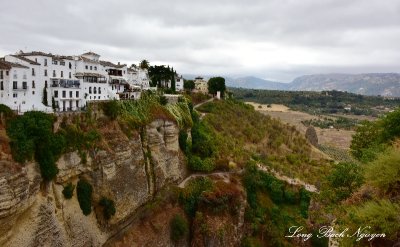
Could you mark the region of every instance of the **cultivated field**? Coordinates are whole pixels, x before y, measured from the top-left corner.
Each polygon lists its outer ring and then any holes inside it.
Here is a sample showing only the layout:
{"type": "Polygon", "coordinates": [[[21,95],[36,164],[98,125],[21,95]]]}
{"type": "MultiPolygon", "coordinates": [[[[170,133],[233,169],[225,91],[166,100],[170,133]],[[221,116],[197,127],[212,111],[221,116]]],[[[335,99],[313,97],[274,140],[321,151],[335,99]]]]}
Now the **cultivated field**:
{"type": "MultiPolygon", "coordinates": [[[[307,128],[301,122],[305,120],[315,119],[318,118],[323,118],[321,117],[302,112],[289,110],[289,108],[283,105],[277,105],[273,104],[269,106],[251,102],[245,102],[254,106],[254,108],[264,114],[269,115],[274,118],[277,118],[286,123],[293,125],[300,131],[305,134],[307,128]]],[[[319,144],[330,146],[341,149],[348,150],[351,142],[352,136],[355,132],[348,130],[326,129],[315,127],[318,137],[319,144]]]]}

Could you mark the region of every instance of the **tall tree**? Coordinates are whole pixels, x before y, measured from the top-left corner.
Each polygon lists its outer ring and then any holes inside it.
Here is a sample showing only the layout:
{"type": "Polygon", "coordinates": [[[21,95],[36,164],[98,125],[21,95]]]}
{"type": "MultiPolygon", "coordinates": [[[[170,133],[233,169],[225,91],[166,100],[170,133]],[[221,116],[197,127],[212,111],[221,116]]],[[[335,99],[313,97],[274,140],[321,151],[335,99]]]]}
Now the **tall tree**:
{"type": "Polygon", "coordinates": [[[149,61],[148,61],[145,59],[141,61],[139,65],[140,68],[143,69],[149,69],[150,66],[149,61]]]}
{"type": "Polygon", "coordinates": [[[173,67],[172,66],[171,81],[171,88],[174,92],[176,91],[176,87],[175,74],[173,67]]]}
{"type": "Polygon", "coordinates": [[[184,89],[190,91],[192,91],[195,87],[194,81],[192,80],[184,80],[184,89]]]}
{"type": "Polygon", "coordinates": [[[226,80],[222,77],[212,77],[214,78],[210,78],[208,82],[208,90],[210,94],[216,95],[219,90],[221,94],[221,97],[223,97],[226,90],[225,81],[226,80]]]}

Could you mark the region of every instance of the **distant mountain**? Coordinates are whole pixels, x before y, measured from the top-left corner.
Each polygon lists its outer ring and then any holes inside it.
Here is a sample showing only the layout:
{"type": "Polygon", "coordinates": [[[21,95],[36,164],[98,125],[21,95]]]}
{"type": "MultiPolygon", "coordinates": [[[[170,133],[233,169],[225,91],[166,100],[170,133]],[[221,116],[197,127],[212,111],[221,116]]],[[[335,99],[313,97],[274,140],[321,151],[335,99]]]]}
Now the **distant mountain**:
{"type": "MultiPolygon", "coordinates": [[[[243,77],[237,78],[225,77],[226,85],[230,87],[277,90],[300,91],[317,91],[332,90],[345,91],[358,94],[367,95],[376,95],[400,97],[400,74],[396,73],[368,73],[364,74],[325,74],[307,75],[296,78],[290,83],[284,83],[266,80],[252,76],[243,77]]],[[[192,79],[190,76],[184,78],[188,79],[192,79]]],[[[205,76],[208,78],[213,76],[205,76]]]]}
{"type": "Polygon", "coordinates": [[[369,74],[325,74],[307,75],[296,78],[290,83],[283,83],[270,81],[251,76],[232,79],[234,78],[226,78],[227,85],[231,87],[236,87],[260,89],[280,90],[299,91],[317,91],[332,90],[345,91],[358,94],[367,95],[376,95],[400,97],[400,74],[394,73],[373,73],[369,74]]]}
{"type": "Polygon", "coordinates": [[[309,75],[298,77],[289,85],[289,90],[319,91],[328,90],[333,90],[344,91],[366,95],[400,96],[400,74],[394,73],[376,73],[372,74],[331,74],[309,75]]]}
{"type": "Polygon", "coordinates": [[[226,85],[232,87],[250,88],[257,89],[261,89],[282,90],[286,90],[288,87],[288,83],[284,83],[266,80],[252,76],[246,76],[248,77],[232,78],[225,78],[226,80],[226,85]]]}

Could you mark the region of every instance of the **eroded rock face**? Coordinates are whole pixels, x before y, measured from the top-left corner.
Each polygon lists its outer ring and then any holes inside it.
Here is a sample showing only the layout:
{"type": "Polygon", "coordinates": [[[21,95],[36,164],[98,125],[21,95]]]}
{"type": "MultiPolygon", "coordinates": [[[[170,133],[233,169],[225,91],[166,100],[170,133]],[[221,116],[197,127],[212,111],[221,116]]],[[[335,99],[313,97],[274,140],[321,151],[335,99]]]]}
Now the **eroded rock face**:
{"type": "Polygon", "coordinates": [[[172,122],[157,119],[143,130],[142,135],[137,132],[128,138],[121,130],[118,125],[107,126],[101,130],[103,137],[103,148],[87,154],[87,161],[83,164],[80,153],[76,152],[64,154],[57,162],[59,170],[57,177],[53,182],[41,185],[41,180],[36,164],[27,164],[23,166],[7,160],[0,160],[0,246],[100,246],[107,240],[110,235],[115,233],[127,219],[134,215],[137,208],[150,200],[155,192],[169,183],[176,182],[184,178],[185,174],[184,164],[178,141],[178,127],[172,122]],[[116,213],[107,224],[100,220],[101,216],[94,213],[88,216],[83,215],[78,203],[75,190],[72,198],[68,201],[62,196],[63,185],[72,182],[75,186],[82,175],[93,185],[93,196],[92,201],[95,206],[103,195],[115,201],[116,213]]]}

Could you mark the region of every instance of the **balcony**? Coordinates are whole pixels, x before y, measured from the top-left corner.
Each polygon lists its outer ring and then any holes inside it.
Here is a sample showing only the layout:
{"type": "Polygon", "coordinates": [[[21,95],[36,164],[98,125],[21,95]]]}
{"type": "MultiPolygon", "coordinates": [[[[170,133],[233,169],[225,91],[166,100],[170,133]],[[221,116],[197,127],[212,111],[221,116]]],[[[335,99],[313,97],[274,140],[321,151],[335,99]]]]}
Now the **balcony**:
{"type": "Polygon", "coordinates": [[[13,90],[16,91],[23,91],[28,90],[28,86],[26,85],[25,85],[21,87],[13,87],[13,90]]]}
{"type": "Polygon", "coordinates": [[[61,79],[59,80],[52,80],[51,87],[71,88],[80,88],[80,81],[78,80],[73,80],[61,79]]]}

